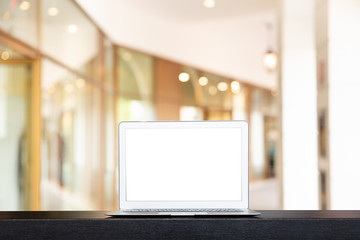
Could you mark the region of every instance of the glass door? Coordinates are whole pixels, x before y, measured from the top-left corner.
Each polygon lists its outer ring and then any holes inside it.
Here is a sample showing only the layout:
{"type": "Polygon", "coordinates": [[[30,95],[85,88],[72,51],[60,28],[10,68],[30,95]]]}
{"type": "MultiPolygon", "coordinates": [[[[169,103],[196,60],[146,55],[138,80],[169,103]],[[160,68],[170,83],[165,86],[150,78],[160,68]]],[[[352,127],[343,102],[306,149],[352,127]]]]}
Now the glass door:
{"type": "Polygon", "coordinates": [[[0,191],[4,194],[0,194],[0,210],[25,210],[29,209],[26,199],[27,183],[26,178],[30,177],[28,170],[30,143],[29,139],[30,133],[30,114],[32,68],[32,62],[19,54],[0,44],[0,132],[0,191]]]}

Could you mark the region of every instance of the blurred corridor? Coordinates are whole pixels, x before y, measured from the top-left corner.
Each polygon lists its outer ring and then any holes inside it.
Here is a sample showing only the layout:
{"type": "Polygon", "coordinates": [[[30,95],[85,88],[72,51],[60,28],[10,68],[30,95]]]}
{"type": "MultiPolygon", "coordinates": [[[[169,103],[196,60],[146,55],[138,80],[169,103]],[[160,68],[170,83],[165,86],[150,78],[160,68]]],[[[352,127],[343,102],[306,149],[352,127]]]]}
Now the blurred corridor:
{"type": "Polygon", "coordinates": [[[356,27],[360,25],[360,2],[352,0],[251,0],[178,1],[156,0],[90,0],[0,0],[0,191],[0,210],[42,210],[117,209],[117,124],[124,120],[150,121],[156,120],[247,120],[250,125],[250,207],[254,209],[360,209],[360,191],[347,187],[360,180],[357,144],[360,133],[360,113],[356,105],[359,101],[360,79],[357,60],[360,53],[360,35],[356,27]]]}

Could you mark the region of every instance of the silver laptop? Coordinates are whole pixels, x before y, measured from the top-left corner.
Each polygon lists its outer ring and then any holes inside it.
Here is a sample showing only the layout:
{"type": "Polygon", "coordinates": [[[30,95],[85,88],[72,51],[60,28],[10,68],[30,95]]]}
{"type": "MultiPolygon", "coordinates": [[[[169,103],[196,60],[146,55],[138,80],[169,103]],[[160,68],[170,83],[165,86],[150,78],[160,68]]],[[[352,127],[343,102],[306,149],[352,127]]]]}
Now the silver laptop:
{"type": "Polygon", "coordinates": [[[255,216],[261,213],[249,209],[248,154],[248,123],[244,121],[177,121],[171,122],[160,121],[156,122],[120,122],[119,127],[119,210],[106,214],[110,216],[142,216],[146,215],[157,216],[237,215],[255,216]]]}

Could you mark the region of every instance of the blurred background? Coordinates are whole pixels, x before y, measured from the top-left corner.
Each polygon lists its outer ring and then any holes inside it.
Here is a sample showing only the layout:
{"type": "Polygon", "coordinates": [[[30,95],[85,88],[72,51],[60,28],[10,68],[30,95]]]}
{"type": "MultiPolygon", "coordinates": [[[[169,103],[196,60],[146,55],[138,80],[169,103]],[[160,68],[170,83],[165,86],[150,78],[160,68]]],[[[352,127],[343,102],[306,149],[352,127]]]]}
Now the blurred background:
{"type": "Polygon", "coordinates": [[[162,0],[0,0],[0,210],[108,210],[117,208],[117,123],[123,120],[247,120],[250,124],[250,207],[254,209],[360,209],[360,192],[356,186],[360,181],[360,111],[358,105],[360,101],[360,0],[191,0],[174,1],[162,0]]]}

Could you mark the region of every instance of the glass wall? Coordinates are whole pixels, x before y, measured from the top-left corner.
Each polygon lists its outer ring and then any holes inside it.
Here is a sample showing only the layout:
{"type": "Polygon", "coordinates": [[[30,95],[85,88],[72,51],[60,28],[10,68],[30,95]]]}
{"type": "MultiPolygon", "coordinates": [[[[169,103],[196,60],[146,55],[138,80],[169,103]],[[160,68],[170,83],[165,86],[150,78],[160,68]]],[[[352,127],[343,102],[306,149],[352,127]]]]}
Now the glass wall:
{"type": "Polygon", "coordinates": [[[231,83],[229,79],[217,75],[202,71],[197,70],[191,67],[185,66],[187,67],[183,67],[182,72],[189,74],[189,80],[183,83],[183,102],[182,113],[183,119],[191,120],[199,120],[200,116],[202,120],[232,120],[232,92],[231,83]],[[191,113],[194,118],[189,118],[191,113]],[[184,114],[189,116],[185,118],[184,114]],[[201,114],[198,112],[201,111],[201,114]]]}
{"type": "Polygon", "coordinates": [[[113,209],[118,206],[117,195],[117,162],[117,123],[115,120],[115,112],[114,95],[109,95],[109,93],[106,97],[106,117],[105,121],[106,129],[105,145],[106,163],[104,175],[104,184],[105,206],[109,209],[113,209]]]}
{"type": "Polygon", "coordinates": [[[117,197],[117,150],[117,122],[115,118],[116,116],[115,111],[116,113],[116,97],[114,89],[116,85],[115,82],[115,48],[109,39],[105,38],[103,43],[104,51],[104,73],[105,75],[104,80],[104,84],[105,88],[102,92],[105,96],[103,97],[105,102],[103,108],[105,111],[104,115],[105,133],[105,147],[104,149],[106,157],[106,163],[104,175],[104,197],[105,195],[104,203],[107,208],[112,209],[117,208],[118,204],[117,197]]]}
{"type": "Polygon", "coordinates": [[[255,179],[261,179],[275,176],[275,165],[276,143],[278,140],[278,136],[276,122],[276,118],[277,112],[274,93],[263,89],[255,88],[252,92],[252,107],[250,115],[252,125],[250,129],[252,135],[250,146],[251,144],[253,170],[255,179]]]}
{"type": "Polygon", "coordinates": [[[6,1],[2,0],[4,1],[0,1],[0,30],[1,30],[25,42],[33,47],[38,47],[38,28],[37,24],[38,8],[38,0],[16,1],[6,1]]]}
{"type": "Polygon", "coordinates": [[[231,82],[232,100],[232,116],[233,120],[245,120],[249,121],[249,119],[247,113],[247,108],[248,110],[247,103],[247,95],[249,92],[250,87],[237,81],[233,81],[231,82]]]}
{"type": "Polygon", "coordinates": [[[78,77],[74,74],[48,60],[44,59],[42,63],[42,115],[43,119],[42,172],[42,209],[76,209],[78,208],[91,209],[95,208],[88,201],[84,201],[90,194],[84,186],[87,182],[91,181],[90,175],[94,155],[87,150],[91,146],[92,134],[96,133],[96,129],[90,133],[86,129],[99,125],[98,121],[92,117],[93,105],[91,97],[97,97],[91,85],[86,83],[84,79],[78,77]],[[65,193],[71,196],[67,199],[64,195],[65,193]],[[87,125],[93,123],[91,127],[87,125]]]}
{"type": "Polygon", "coordinates": [[[114,47],[110,40],[105,38],[103,42],[104,52],[104,57],[105,77],[105,83],[106,85],[109,89],[113,89],[115,85],[114,76],[115,78],[114,71],[114,64],[115,52],[114,47]]]}
{"type": "Polygon", "coordinates": [[[0,51],[1,55],[0,66],[0,156],[0,190],[3,192],[0,195],[0,210],[22,210],[26,209],[25,185],[29,176],[26,173],[29,160],[29,150],[32,144],[29,140],[30,128],[30,116],[31,112],[30,107],[30,93],[32,73],[32,67],[31,62],[17,52],[6,46],[0,44],[0,51]]]}
{"type": "Polygon", "coordinates": [[[49,0],[45,1],[42,1],[42,9],[41,14],[42,18],[41,27],[41,48],[43,52],[61,62],[66,64],[70,68],[78,71],[94,78],[99,78],[99,63],[98,54],[99,36],[97,28],[75,4],[72,0],[49,0]]]}
{"type": "Polygon", "coordinates": [[[256,87],[207,72],[201,71],[188,66],[181,68],[181,74],[189,74],[186,79],[178,79],[182,82],[183,96],[183,104],[180,110],[180,120],[247,120],[250,124],[250,152],[251,150],[250,159],[251,163],[250,168],[250,181],[265,179],[275,177],[275,161],[276,143],[278,140],[276,121],[277,109],[275,99],[275,93],[267,90],[256,87]]]}
{"type": "MultiPolygon", "coordinates": [[[[31,71],[30,59],[25,65],[18,61],[15,63],[15,57],[22,57],[4,46],[0,47],[2,80],[0,112],[4,113],[1,117],[1,126],[4,143],[9,144],[8,136],[11,128],[19,132],[12,132],[14,141],[18,139],[12,156],[2,156],[0,161],[12,171],[7,171],[12,184],[16,185],[13,195],[4,202],[0,202],[0,206],[10,210],[33,209],[27,202],[31,200],[22,197],[23,182],[27,182],[24,168],[29,167],[29,162],[22,163],[21,159],[28,158],[24,149],[30,147],[24,143],[27,135],[25,124],[29,122],[29,108],[41,110],[42,125],[41,136],[41,146],[33,146],[41,151],[41,178],[39,182],[40,192],[30,192],[42,209],[113,209],[116,203],[115,146],[116,123],[115,118],[114,63],[114,48],[82,10],[71,0],[54,0],[40,1],[1,1],[1,10],[0,29],[6,33],[5,40],[11,43],[14,38],[20,41],[12,44],[22,50],[36,52],[31,57],[41,59],[41,72],[35,75],[31,71]],[[33,87],[41,89],[41,103],[30,102],[29,94],[24,94],[31,90],[32,76],[40,79],[33,87]],[[21,107],[21,101],[11,102],[9,89],[15,90],[17,96],[22,96],[23,106],[21,107]],[[11,122],[14,127],[8,128],[11,122]],[[9,65],[9,60],[14,64],[9,65]],[[9,121],[14,118],[19,120],[9,121]],[[41,86],[37,85],[41,80],[41,86]],[[10,110],[21,110],[15,112],[10,110]],[[35,197],[40,194],[40,198],[35,197]]],[[[3,177],[7,176],[4,172],[3,177]]]]}
{"type": "Polygon", "coordinates": [[[154,103],[154,61],[152,57],[148,55],[123,48],[119,48],[117,51],[118,65],[118,75],[116,79],[118,87],[117,91],[120,96],[117,101],[118,116],[117,117],[117,121],[130,120],[155,120],[156,118],[154,103]]]}

